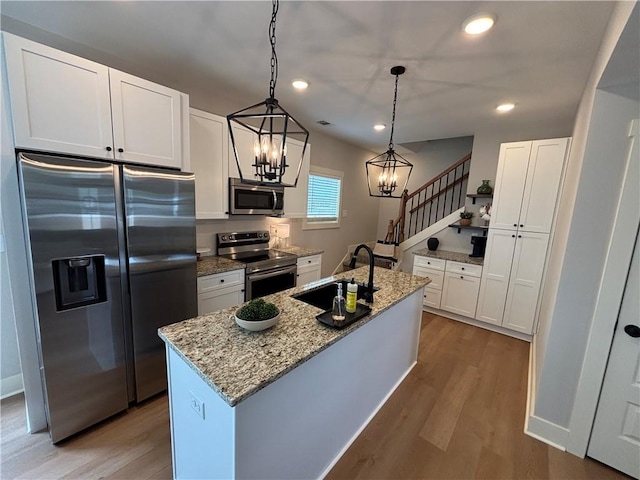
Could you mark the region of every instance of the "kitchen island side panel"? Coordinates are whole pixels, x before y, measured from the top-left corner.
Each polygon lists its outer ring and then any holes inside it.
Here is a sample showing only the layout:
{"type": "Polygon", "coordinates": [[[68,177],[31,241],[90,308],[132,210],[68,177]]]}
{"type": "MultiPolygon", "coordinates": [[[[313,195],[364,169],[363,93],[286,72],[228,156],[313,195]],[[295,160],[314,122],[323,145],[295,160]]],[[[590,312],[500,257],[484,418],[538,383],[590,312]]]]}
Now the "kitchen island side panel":
{"type": "Polygon", "coordinates": [[[168,364],[172,452],[174,479],[228,479],[235,478],[234,465],[234,425],[235,409],[231,407],[214,391],[199,376],[174,350],[167,346],[167,358],[168,364]]]}
{"type": "Polygon", "coordinates": [[[422,294],[419,290],[301,365],[232,408],[225,402],[169,347],[172,436],[176,478],[247,478],[276,479],[321,478],[329,470],[368,423],[415,364],[417,359],[417,339],[420,330],[422,294]],[[200,417],[190,404],[194,395],[203,403],[204,419],[200,417]]]}

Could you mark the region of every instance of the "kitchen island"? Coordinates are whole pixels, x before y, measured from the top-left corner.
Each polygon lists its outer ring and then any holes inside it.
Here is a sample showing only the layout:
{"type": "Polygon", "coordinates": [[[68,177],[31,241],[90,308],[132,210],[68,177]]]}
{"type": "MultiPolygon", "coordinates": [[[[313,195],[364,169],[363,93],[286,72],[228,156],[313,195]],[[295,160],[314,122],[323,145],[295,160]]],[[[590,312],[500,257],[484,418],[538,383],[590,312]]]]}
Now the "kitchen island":
{"type": "MultiPolygon", "coordinates": [[[[315,317],[322,311],[290,296],[335,280],[330,278],[265,297],[281,309],[281,318],[274,328],[260,332],[248,332],[237,326],[232,317],[236,307],[164,327],[159,332],[167,347],[174,478],[318,478],[325,475],[408,373],[416,362],[423,289],[429,279],[377,268],[373,279],[380,290],[375,293],[370,315],[339,331],[320,324],[315,317]]],[[[368,277],[368,266],[341,275],[365,282],[368,277]]]]}

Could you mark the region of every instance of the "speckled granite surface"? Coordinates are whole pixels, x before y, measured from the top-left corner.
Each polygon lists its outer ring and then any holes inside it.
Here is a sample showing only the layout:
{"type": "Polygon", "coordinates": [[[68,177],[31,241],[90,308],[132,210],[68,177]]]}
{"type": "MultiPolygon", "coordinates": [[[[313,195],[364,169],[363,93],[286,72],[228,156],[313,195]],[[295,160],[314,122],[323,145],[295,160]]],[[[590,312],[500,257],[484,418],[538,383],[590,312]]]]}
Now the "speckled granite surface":
{"type": "Polygon", "coordinates": [[[325,252],[322,250],[308,248],[293,246],[288,247],[280,248],[275,249],[277,250],[296,255],[298,257],[303,257],[321,254],[325,252]]]}
{"type": "MultiPolygon", "coordinates": [[[[318,322],[315,317],[323,311],[290,296],[344,276],[332,277],[301,287],[297,287],[265,297],[265,300],[275,303],[281,311],[280,321],[273,327],[260,332],[251,332],[238,327],[231,316],[238,307],[234,307],[167,326],[159,330],[160,337],[186,361],[188,365],[230,405],[234,406],[295,368],[430,282],[430,279],[375,267],[373,283],[381,289],[374,294],[371,315],[360,320],[342,330],[334,330],[318,322]]],[[[368,278],[368,266],[348,272],[358,281],[366,282],[368,278]]]]}
{"type": "Polygon", "coordinates": [[[245,269],[246,265],[243,263],[217,256],[206,256],[201,258],[201,260],[197,261],[197,275],[198,277],[215,274],[238,269],[245,269]]]}
{"type": "Polygon", "coordinates": [[[414,255],[436,258],[444,260],[448,260],[458,262],[479,265],[483,266],[484,258],[480,257],[469,257],[469,254],[465,253],[454,252],[442,250],[431,251],[427,249],[421,249],[414,252],[413,251],[414,255]]]}

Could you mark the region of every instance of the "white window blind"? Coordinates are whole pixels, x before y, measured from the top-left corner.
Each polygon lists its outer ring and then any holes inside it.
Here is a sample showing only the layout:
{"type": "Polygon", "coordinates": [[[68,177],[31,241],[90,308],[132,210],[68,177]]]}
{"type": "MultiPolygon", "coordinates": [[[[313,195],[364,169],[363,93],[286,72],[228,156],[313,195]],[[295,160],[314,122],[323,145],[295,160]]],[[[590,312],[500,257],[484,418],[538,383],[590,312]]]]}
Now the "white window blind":
{"type": "Polygon", "coordinates": [[[340,201],[341,185],[341,179],[331,176],[315,174],[310,174],[309,178],[308,193],[307,218],[307,222],[337,222],[339,219],[340,201]]]}

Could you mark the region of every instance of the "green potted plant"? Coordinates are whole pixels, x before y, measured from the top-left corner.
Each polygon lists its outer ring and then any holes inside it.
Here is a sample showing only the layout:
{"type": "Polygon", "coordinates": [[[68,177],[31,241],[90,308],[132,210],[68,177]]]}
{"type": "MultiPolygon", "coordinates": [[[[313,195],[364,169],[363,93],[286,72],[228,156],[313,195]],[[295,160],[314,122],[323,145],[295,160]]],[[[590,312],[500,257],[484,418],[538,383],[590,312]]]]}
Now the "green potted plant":
{"type": "Polygon", "coordinates": [[[471,225],[472,219],[475,213],[467,211],[462,211],[464,212],[460,212],[460,219],[459,224],[463,226],[467,226],[471,225]]]}
{"type": "Polygon", "coordinates": [[[280,312],[278,308],[275,304],[268,302],[261,298],[257,298],[248,302],[235,312],[235,322],[241,327],[253,331],[260,331],[271,327],[276,324],[280,316],[280,312]]]}

